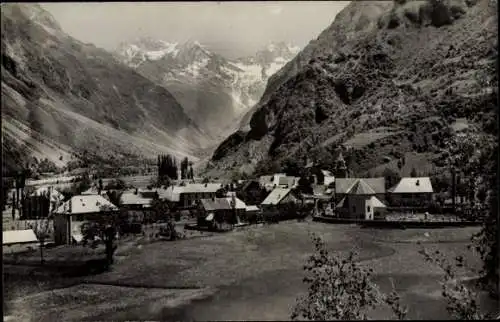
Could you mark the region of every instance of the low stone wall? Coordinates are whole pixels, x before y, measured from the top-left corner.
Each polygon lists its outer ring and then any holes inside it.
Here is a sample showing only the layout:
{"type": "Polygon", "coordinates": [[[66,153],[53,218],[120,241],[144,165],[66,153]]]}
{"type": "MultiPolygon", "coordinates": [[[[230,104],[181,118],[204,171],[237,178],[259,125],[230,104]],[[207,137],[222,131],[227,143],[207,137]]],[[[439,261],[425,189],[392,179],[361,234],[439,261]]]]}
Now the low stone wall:
{"type": "Polygon", "coordinates": [[[444,221],[440,222],[436,221],[397,221],[375,220],[353,219],[336,218],[320,217],[314,217],[313,220],[319,222],[341,224],[357,224],[363,227],[391,228],[403,229],[410,228],[433,228],[456,227],[479,226],[482,224],[480,222],[462,221],[444,221]]]}

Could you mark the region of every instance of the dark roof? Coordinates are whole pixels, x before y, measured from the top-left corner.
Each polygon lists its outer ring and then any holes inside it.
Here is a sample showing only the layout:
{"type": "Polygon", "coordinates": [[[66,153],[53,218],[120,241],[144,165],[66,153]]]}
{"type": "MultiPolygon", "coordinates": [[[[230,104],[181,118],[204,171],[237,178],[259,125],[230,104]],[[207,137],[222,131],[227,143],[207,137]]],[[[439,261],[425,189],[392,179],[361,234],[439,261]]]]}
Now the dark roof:
{"type": "Polygon", "coordinates": [[[223,210],[231,210],[232,208],[229,202],[226,198],[215,198],[211,199],[202,199],[200,200],[203,207],[206,211],[223,210]]]}
{"type": "Polygon", "coordinates": [[[372,195],[373,193],[378,194],[385,193],[385,178],[382,177],[378,178],[335,178],[335,192],[339,194],[345,194],[358,191],[366,191],[373,190],[372,195]],[[367,189],[366,185],[367,186],[371,189],[367,189]],[[359,183],[361,181],[364,183],[359,183]]]}
{"type": "Polygon", "coordinates": [[[374,190],[363,180],[361,179],[362,180],[358,180],[353,187],[349,190],[348,194],[367,195],[376,194],[374,190]]]}

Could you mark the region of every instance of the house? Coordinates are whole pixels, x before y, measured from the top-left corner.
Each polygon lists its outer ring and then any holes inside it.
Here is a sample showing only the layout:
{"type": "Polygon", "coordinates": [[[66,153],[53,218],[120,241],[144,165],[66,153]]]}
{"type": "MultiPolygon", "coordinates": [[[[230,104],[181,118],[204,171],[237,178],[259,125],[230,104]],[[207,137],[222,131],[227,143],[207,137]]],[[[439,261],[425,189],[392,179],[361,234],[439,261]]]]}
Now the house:
{"type": "Polygon", "coordinates": [[[299,178],[291,176],[287,176],[286,174],[282,173],[278,173],[273,175],[267,176],[261,176],[259,180],[260,185],[266,189],[266,190],[270,191],[277,187],[280,188],[295,188],[298,184],[299,178]]]}
{"type": "Polygon", "coordinates": [[[78,243],[82,239],[81,226],[86,222],[101,222],[110,219],[118,214],[118,208],[102,196],[98,195],[81,195],[77,196],[74,196],[59,207],[54,213],[54,238],[56,244],[71,244],[75,239],[78,243]]]}
{"type": "Polygon", "coordinates": [[[250,204],[260,204],[263,200],[267,194],[258,181],[254,180],[248,180],[242,185],[237,189],[237,194],[245,203],[250,204]]]}
{"type": "Polygon", "coordinates": [[[211,199],[202,199],[197,202],[198,218],[198,226],[221,230],[228,229],[234,225],[238,223],[238,219],[235,210],[232,206],[228,198],[213,198],[211,199]]]}
{"type": "Polygon", "coordinates": [[[337,203],[353,190],[357,183],[361,181],[369,187],[373,190],[374,194],[377,198],[381,200],[385,200],[385,195],[386,191],[385,186],[385,177],[369,178],[339,178],[337,177],[333,183],[328,186],[333,189],[335,196],[335,200],[337,203]]]}
{"type": "Polygon", "coordinates": [[[434,191],[429,177],[406,177],[401,179],[399,183],[388,191],[388,193],[392,205],[397,206],[414,206],[427,207],[432,203],[434,191]]]}
{"type": "Polygon", "coordinates": [[[314,211],[313,213],[320,215],[323,215],[333,209],[334,198],[333,197],[333,190],[328,187],[329,186],[317,184],[312,184],[312,190],[313,188],[312,194],[303,194],[302,196],[305,204],[309,209],[314,211]]]}
{"type": "Polygon", "coordinates": [[[323,184],[326,186],[328,186],[334,182],[335,180],[335,178],[332,172],[325,170],[321,170],[322,173],[324,178],[323,184]]]}
{"type": "Polygon", "coordinates": [[[189,208],[196,207],[196,202],[202,199],[210,199],[215,198],[217,191],[223,188],[223,185],[219,183],[207,183],[203,184],[192,183],[182,186],[171,186],[166,189],[160,190],[158,192],[160,199],[165,199],[171,202],[177,204],[181,208],[189,208]]]}
{"type": "Polygon", "coordinates": [[[230,203],[231,207],[235,210],[237,215],[239,218],[243,218],[245,216],[246,212],[246,207],[247,207],[246,203],[237,197],[235,192],[227,192],[226,197],[227,201],[230,203]]]}
{"type": "Polygon", "coordinates": [[[291,188],[274,188],[261,204],[263,211],[272,211],[279,210],[281,206],[283,206],[292,203],[296,204],[301,200],[293,193],[291,188]]]}
{"type": "Polygon", "coordinates": [[[307,178],[312,178],[313,185],[314,184],[321,185],[325,185],[327,186],[333,182],[335,178],[333,173],[330,171],[322,169],[317,165],[311,162],[306,168],[306,174],[307,178]]]}
{"type": "Polygon", "coordinates": [[[131,210],[142,210],[150,208],[154,199],[157,198],[158,194],[156,191],[144,191],[137,189],[123,192],[120,198],[120,206],[126,209],[131,210]]]}
{"type": "Polygon", "coordinates": [[[153,200],[159,196],[157,192],[153,190],[144,190],[136,189],[132,191],[127,191],[123,192],[120,198],[120,208],[126,211],[128,216],[128,220],[132,222],[142,222],[145,215],[152,213],[154,210],[151,208],[153,200]]]}
{"type": "Polygon", "coordinates": [[[26,230],[15,230],[3,231],[2,242],[4,254],[8,251],[23,251],[29,249],[29,247],[35,247],[38,243],[38,239],[35,233],[31,228],[26,230]]]}
{"type": "Polygon", "coordinates": [[[336,206],[336,214],[341,217],[356,219],[366,219],[370,220],[379,218],[383,218],[386,210],[386,205],[382,202],[385,191],[385,178],[336,178],[335,183],[335,194],[336,202],[339,200],[336,206]]]}
{"type": "Polygon", "coordinates": [[[258,206],[254,205],[247,205],[246,208],[246,214],[247,216],[251,216],[259,214],[261,210],[260,209],[258,206]]]}
{"type": "Polygon", "coordinates": [[[64,196],[58,191],[51,187],[47,186],[45,187],[41,187],[35,190],[31,195],[24,199],[23,210],[21,219],[27,219],[46,218],[63,202],[64,196]]]}

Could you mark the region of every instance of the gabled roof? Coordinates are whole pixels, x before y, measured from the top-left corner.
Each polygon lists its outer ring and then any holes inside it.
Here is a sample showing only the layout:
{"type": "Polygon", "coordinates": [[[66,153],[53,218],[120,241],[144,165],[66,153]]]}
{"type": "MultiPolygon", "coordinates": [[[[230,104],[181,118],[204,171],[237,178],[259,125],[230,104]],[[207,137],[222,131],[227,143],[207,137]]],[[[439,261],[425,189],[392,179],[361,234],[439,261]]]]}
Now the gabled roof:
{"type": "Polygon", "coordinates": [[[215,193],[224,186],[219,183],[207,183],[205,184],[191,183],[184,186],[170,186],[165,189],[158,189],[156,190],[160,199],[166,199],[173,202],[177,202],[180,201],[180,195],[186,193],[215,193]]]}
{"type": "Polygon", "coordinates": [[[290,176],[280,176],[279,179],[279,185],[284,185],[290,188],[294,187],[298,180],[296,177],[290,176]]]}
{"type": "Polygon", "coordinates": [[[349,189],[348,194],[365,195],[377,194],[376,193],[363,179],[360,179],[349,189]]]}
{"type": "Polygon", "coordinates": [[[227,198],[214,198],[212,199],[201,199],[200,201],[202,206],[206,211],[225,210],[231,210],[232,208],[227,198]]]}
{"type": "Polygon", "coordinates": [[[216,192],[223,187],[223,184],[219,183],[208,183],[204,184],[190,183],[191,184],[187,184],[184,186],[174,186],[174,193],[176,192],[180,194],[185,193],[214,193],[216,192]]]}
{"type": "Polygon", "coordinates": [[[276,205],[280,203],[292,190],[291,188],[276,188],[271,191],[271,192],[265,199],[262,203],[262,205],[276,205]]]}
{"type": "Polygon", "coordinates": [[[346,201],[346,197],[342,198],[340,202],[335,206],[339,208],[344,208],[345,206],[346,201]]]}
{"type": "Polygon", "coordinates": [[[333,176],[325,176],[324,179],[324,185],[328,186],[329,185],[335,182],[335,177],[333,176]]]}
{"type": "Polygon", "coordinates": [[[390,189],[390,193],[433,193],[433,188],[429,177],[406,177],[401,179],[399,183],[394,187],[390,189]]]}
{"type": "Polygon", "coordinates": [[[326,177],[333,177],[333,173],[331,171],[325,170],[321,170],[322,174],[326,177]]]}
{"type": "Polygon", "coordinates": [[[5,245],[19,244],[26,243],[33,243],[38,241],[37,237],[32,229],[27,229],[29,230],[17,230],[3,231],[3,240],[2,244],[5,245]]]}
{"type": "Polygon", "coordinates": [[[246,211],[260,211],[260,208],[258,206],[254,205],[247,205],[246,207],[246,211]]]}
{"type": "Polygon", "coordinates": [[[94,213],[98,213],[109,210],[118,210],[118,208],[109,201],[103,197],[99,195],[80,195],[78,196],[74,196],[69,200],[62,204],[55,212],[57,214],[72,214],[70,215],[79,214],[94,213]]]}
{"type": "MultiPolygon", "coordinates": [[[[244,202],[240,199],[235,196],[234,198],[235,204],[235,208],[238,209],[246,209],[246,203],[244,202]]],[[[232,204],[233,197],[230,196],[226,197],[226,198],[230,205],[232,204]]]]}
{"type": "Polygon", "coordinates": [[[378,197],[372,196],[369,200],[373,208],[386,208],[386,205],[377,198],[378,197]]]}
{"type": "Polygon", "coordinates": [[[350,193],[351,189],[355,187],[358,181],[363,181],[362,187],[369,186],[373,191],[372,193],[378,194],[385,193],[385,178],[382,177],[378,178],[335,178],[335,192],[338,194],[343,194],[350,193]]]}
{"type": "Polygon", "coordinates": [[[273,178],[275,177],[272,175],[264,175],[266,176],[262,176],[259,178],[259,182],[261,185],[265,185],[271,183],[273,178]]]}

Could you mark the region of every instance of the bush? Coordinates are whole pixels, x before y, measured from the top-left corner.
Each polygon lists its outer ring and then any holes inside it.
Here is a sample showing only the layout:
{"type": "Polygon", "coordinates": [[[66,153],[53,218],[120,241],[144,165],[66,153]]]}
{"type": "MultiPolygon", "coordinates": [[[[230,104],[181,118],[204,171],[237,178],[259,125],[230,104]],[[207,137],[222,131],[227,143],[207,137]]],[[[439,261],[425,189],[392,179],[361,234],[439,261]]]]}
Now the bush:
{"type": "Polygon", "coordinates": [[[124,181],[120,179],[113,179],[106,185],[105,189],[108,190],[122,190],[126,188],[126,185],[124,181]]]}
{"type": "Polygon", "coordinates": [[[321,239],[313,234],[313,239],[315,247],[315,253],[309,257],[308,262],[304,268],[308,274],[304,279],[305,283],[309,285],[309,291],[307,295],[298,299],[290,317],[294,320],[298,319],[317,320],[352,320],[367,319],[366,311],[371,308],[384,303],[390,307],[398,319],[404,319],[406,315],[406,309],[399,304],[399,296],[394,291],[388,296],[381,293],[370,279],[372,269],[367,270],[359,266],[355,260],[355,254],[351,252],[345,259],[330,255],[321,239]]]}
{"type": "Polygon", "coordinates": [[[482,313],[478,304],[477,295],[476,293],[457,280],[456,272],[456,268],[460,268],[464,266],[464,260],[462,256],[456,257],[454,265],[450,264],[442,255],[438,250],[433,253],[429,252],[425,249],[423,249],[419,252],[425,257],[426,261],[436,264],[445,272],[444,279],[442,286],[442,295],[447,301],[447,309],[451,316],[460,320],[478,320],[491,319],[494,317],[489,314],[482,313]]]}

